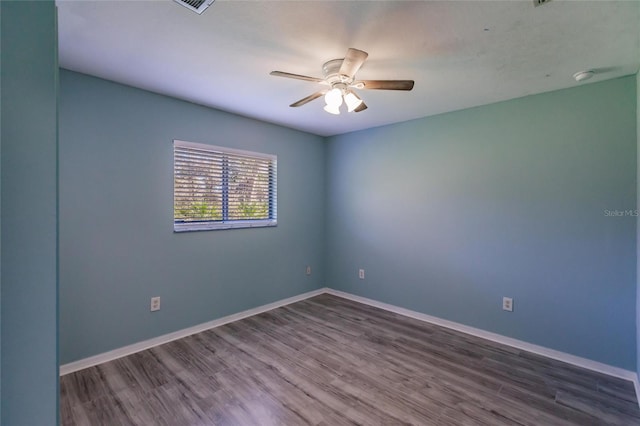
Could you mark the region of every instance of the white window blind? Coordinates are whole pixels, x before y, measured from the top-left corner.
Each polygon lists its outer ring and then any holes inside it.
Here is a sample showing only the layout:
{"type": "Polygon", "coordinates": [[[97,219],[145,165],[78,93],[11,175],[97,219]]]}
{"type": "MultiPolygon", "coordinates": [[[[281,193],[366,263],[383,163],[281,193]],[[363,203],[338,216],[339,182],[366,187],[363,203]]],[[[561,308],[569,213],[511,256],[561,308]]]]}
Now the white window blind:
{"type": "Polygon", "coordinates": [[[188,231],[252,227],[275,226],[277,222],[277,157],[272,155],[174,140],[174,231],[179,232],[188,231]]]}

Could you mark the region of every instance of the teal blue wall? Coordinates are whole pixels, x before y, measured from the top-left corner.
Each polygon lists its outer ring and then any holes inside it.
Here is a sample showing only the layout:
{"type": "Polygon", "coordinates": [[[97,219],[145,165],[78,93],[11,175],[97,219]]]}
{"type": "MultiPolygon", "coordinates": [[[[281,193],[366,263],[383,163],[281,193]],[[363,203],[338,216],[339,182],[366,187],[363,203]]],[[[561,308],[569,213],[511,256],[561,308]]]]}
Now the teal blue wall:
{"type": "MultiPolygon", "coordinates": [[[[2,183],[1,179],[2,147],[2,115],[1,111],[2,89],[1,79],[2,61],[1,47],[3,34],[2,33],[2,4],[0,1],[0,401],[2,401],[2,374],[1,370],[2,350],[2,335],[1,331],[2,327],[1,323],[2,315],[2,300],[1,295],[2,291],[2,274],[1,270],[2,250],[1,227],[1,222],[2,212],[1,203],[2,183]]],[[[2,405],[0,402],[0,426],[2,422],[2,405]]]]}
{"type": "MultiPolygon", "coordinates": [[[[637,245],[636,249],[637,253],[636,272],[636,315],[637,316],[636,327],[637,362],[635,371],[640,375],[640,285],[640,216],[636,220],[637,231],[637,245]]],[[[637,154],[638,162],[637,177],[636,182],[640,184],[640,71],[636,75],[636,98],[637,102],[636,107],[636,114],[637,118],[636,122],[637,140],[637,144],[638,150],[637,154]]],[[[640,185],[638,185],[636,194],[637,200],[637,208],[640,213],[640,185]]]]}
{"type": "MultiPolygon", "coordinates": [[[[2,4],[0,1],[0,401],[2,401],[2,374],[1,369],[2,361],[2,335],[1,331],[2,327],[1,323],[2,315],[2,300],[1,295],[2,291],[2,274],[1,270],[2,250],[1,227],[2,207],[1,209],[2,189],[1,173],[2,153],[1,155],[2,147],[2,115],[1,111],[2,89],[1,79],[2,61],[1,47],[3,34],[2,33],[2,4]]],[[[2,405],[0,402],[0,426],[2,422],[2,405]]]]}
{"type": "Polygon", "coordinates": [[[634,216],[606,217],[605,210],[633,210],[636,206],[636,77],[626,77],[329,138],[327,152],[327,286],[630,370],[636,367],[635,321],[636,221],[634,216]],[[502,296],[514,297],[514,313],[501,311],[502,296]],[[358,280],[357,268],[366,268],[366,281],[358,280]]]}
{"type": "Polygon", "coordinates": [[[57,148],[56,97],[57,49],[55,5],[53,1],[3,2],[1,17],[1,57],[2,69],[0,85],[2,94],[0,179],[1,207],[1,320],[1,424],[9,426],[53,425],[57,423],[58,413],[57,313],[56,232],[57,213],[56,206],[56,154],[57,148]]]}
{"type": "Polygon", "coordinates": [[[324,142],[320,137],[237,116],[61,69],[60,128],[60,361],[66,363],[322,287],[324,283],[324,244],[323,211],[324,185],[324,142]],[[274,154],[278,155],[278,226],[273,228],[241,229],[173,234],[173,138],[274,154]],[[149,310],[151,296],[162,296],[162,309],[152,314],[149,310]],[[313,266],[313,275],[305,276],[306,264],[313,266]]]}

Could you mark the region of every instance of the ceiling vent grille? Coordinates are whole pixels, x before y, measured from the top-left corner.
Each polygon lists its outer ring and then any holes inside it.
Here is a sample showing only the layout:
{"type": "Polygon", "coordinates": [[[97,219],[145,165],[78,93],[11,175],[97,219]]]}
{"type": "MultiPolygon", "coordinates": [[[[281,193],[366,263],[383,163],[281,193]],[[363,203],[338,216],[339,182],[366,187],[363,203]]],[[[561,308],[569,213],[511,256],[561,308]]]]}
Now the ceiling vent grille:
{"type": "Polygon", "coordinates": [[[173,0],[177,3],[201,15],[215,0],[173,0]]]}
{"type": "Polygon", "coordinates": [[[533,0],[534,6],[537,7],[548,3],[552,0],[533,0]]]}

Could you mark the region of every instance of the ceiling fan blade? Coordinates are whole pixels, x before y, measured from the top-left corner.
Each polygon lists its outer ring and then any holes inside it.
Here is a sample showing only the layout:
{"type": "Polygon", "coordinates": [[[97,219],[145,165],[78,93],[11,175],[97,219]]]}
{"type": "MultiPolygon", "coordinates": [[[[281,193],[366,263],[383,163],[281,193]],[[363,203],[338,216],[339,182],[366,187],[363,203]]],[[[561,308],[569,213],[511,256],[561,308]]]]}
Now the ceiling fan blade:
{"type": "Polygon", "coordinates": [[[368,108],[367,106],[363,101],[355,110],[354,108],[354,112],[360,112],[366,110],[368,108]]]}
{"type": "Polygon", "coordinates": [[[414,80],[363,80],[363,81],[354,82],[353,86],[364,89],[387,90],[401,90],[410,91],[414,86],[414,80]],[[362,87],[359,85],[362,84],[362,87]]]}
{"type": "Polygon", "coordinates": [[[325,91],[319,91],[300,100],[291,104],[290,107],[298,107],[303,105],[322,96],[327,92],[325,91]]]}
{"type": "Polygon", "coordinates": [[[290,78],[320,83],[324,81],[323,79],[319,78],[301,75],[295,74],[279,71],[272,71],[269,75],[276,76],[290,78]]]}
{"type": "Polygon", "coordinates": [[[339,73],[343,75],[347,75],[348,77],[352,78],[361,67],[368,56],[368,53],[354,48],[349,48],[346,55],[340,68],[339,73]]]}

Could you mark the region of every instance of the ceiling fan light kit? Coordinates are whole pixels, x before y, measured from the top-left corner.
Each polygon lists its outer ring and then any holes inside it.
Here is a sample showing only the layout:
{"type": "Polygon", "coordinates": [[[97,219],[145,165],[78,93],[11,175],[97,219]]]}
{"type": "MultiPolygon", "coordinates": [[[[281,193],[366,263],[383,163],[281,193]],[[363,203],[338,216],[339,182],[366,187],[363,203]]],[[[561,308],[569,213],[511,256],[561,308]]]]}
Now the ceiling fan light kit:
{"type": "Polygon", "coordinates": [[[323,96],[326,104],[323,110],[335,115],[340,114],[340,105],[346,104],[348,112],[360,112],[368,108],[364,101],[351,89],[396,90],[411,91],[414,85],[414,80],[355,80],[355,74],[362,66],[368,56],[366,52],[349,47],[345,58],[330,60],[323,65],[323,78],[318,78],[272,70],[271,75],[314,82],[330,87],[330,89],[321,90],[298,101],[291,104],[290,107],[299,107],[313,100],[323,96]]]}
{"type": "Polygon", "coordinates": [[[346,104],[348,112],[352,112],[364,102],[352,91],[347,89],[347,85],[343,83],[336,83],[331,90],[329,90],[324,96],[324,98],[326,105],[323,110],[335,115],[341,114],[339,109],[341,105],[346,104]]]}

